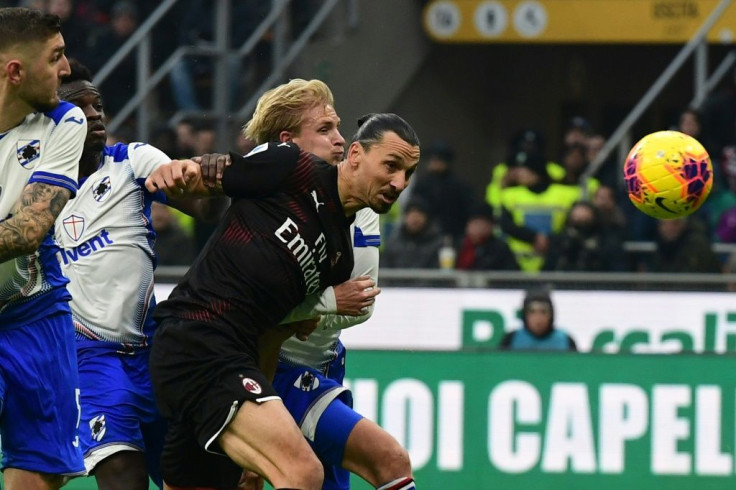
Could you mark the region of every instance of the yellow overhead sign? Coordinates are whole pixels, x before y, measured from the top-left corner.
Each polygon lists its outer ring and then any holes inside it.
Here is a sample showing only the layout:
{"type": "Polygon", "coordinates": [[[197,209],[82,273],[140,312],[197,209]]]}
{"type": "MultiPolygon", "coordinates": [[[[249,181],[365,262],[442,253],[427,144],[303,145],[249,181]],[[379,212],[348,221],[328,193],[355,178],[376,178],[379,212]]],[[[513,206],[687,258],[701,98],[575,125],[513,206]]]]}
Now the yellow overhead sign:
{"type": "MultiPolygon", "coordinates": [[[[546,43],[684,43],[692,37],[720,2],[720,0],[434,0],[425,6],[423,16],[424,29],[435,41],[452,43],[521,42],[546,43]]],[[[730,5],[708,34],[708,41],[716,43],[733,43],[736,27],[736,5],[730,5]]]]}

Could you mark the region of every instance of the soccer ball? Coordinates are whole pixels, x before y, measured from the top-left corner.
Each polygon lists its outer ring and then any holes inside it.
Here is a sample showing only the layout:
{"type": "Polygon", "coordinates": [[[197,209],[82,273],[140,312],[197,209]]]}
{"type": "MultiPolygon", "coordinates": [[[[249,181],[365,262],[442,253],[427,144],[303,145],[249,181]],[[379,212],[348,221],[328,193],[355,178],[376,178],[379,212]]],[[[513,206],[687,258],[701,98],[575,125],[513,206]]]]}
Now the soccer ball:
{"type": "Polygon", "coordinates": [[[713,170],[709,155],[701,144],[691,136],[675,131],[659,131],[646,136],[636,143],[627,156],[624,167],[624,176],[629,197],[634,206],[649,216],[660,219],[671,219],[689,215],[698,209],[706,199],[711,190],[713,182],[713,170]]]}

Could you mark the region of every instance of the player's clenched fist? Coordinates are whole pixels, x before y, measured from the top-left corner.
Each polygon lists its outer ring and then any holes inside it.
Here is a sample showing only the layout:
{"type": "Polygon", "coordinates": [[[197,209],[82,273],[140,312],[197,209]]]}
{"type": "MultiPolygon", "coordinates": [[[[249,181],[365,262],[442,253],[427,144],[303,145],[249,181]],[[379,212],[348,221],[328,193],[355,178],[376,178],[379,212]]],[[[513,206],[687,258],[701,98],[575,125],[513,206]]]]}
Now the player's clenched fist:
{"type": "Polygon", "coordinates": [[[163,191],[168,197],[175,198],[180,198],[186,196],[201,196],[209,194],[209,190],[203,183],[200,165],[192,160],[174,160],[168,163],[158,166],[154,172],[150,174],[145,183],[146,187],[150,192],[163,191]]]}
{"type": "Polygon", "coordinates": [[[381,292],[380,288],[376,287],[375,282],[368,276],[360,276],[349,280],[341,284],[334,287],[337,309],[336,313],[342,315],[356,316],[368,314],[370,308],[375,302],[375,297],[381,292]]]}
{"type": "Polygon", "coordinates": [[[231,165],[231,157],[227,154],[205,154],[200,157],[193,157],[192,160],[200,164],[204,185],[211,188],[216,188],[221,182],[225,168],[231,165]]]}

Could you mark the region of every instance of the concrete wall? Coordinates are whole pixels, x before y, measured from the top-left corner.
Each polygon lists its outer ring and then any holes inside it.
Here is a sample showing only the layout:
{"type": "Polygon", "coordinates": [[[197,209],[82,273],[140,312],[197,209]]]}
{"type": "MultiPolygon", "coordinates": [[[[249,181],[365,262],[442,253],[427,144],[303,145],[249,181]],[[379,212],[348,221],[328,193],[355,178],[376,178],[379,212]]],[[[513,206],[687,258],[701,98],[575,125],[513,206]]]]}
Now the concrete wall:
{"type": "Polygon", "coordinates": [[[329,84],[335,94],[337,110],[341,117],[344,135],[349,138],[355,130],[357,117],[369,112],[386,112],[394,106],[397,98],[411,82],[416,72],[421,66],[431,47],[421,28],[421,14],[418,2],[402,0],[358,0],[353,3],[357,6],[357,23],[353,28],[349,24],[348,2],[341,2],[331,19],[293,67],[292,76],[319,78],[329,84]]]}
{"type": "MultiPolygon", "coordinates": [[[[439,137],[455,145],[457,156],[456,169],[469,180],[480,198],[489,179],[491,166],[504,159],[509,138],[522,127],[534,127],[544,132],[548,142],[548,157],[558,160],[565,123],[575,114],[589,119],[597,132],[609,135],[638,101],[681,48],[677,45],[603,45],[439,44],[429,40],[422,29],[420,2],[407,0],[356,0],[358,23],[353,29],[348,24],[347,2],[342,2],[329,22],[293,68],[292,76],[321,78],[330,84],[335,94],[337,109],[343,120],[343,132],[348,139],[355,130],[355,119],[366,112],[393,111],[405,117],[416,129],[424,146],[439,137]]],[[[679,111],[687,106],[693,95],[693,68],[689,61],[632,131],[633,140],[651,131],[667,128],[676,122],[679,111]]],[[[711,70],[722,58],[730,47],[710,46],[711,70]]]]}

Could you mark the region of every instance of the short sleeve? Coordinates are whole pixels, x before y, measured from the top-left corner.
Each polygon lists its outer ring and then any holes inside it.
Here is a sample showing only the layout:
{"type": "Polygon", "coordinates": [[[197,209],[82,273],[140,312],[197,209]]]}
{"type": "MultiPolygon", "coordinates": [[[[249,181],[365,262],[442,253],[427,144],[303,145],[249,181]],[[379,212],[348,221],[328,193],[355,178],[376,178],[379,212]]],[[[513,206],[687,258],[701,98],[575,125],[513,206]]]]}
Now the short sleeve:
{"type": "Polygon", "coordinates": [[[41,161],[29,179],[29,183],[40,182],[51,185],[63,187],[71,191],[72,196],[76,195],[79,163],[87,133],[86,119],[81,109],[63,101],[59,107],[48,116],[56,120],[57,124],[50,134],[48,141],[39,143],[43,146],[39,150],[41,154],[41,161]]]}
{"type": "Polygon", "coordinates": [[[128,145],[128,157],[136,179],[146,179],[159,165],[170,162],[172,159],[159,149],[146,143],[138,142],[133,142],[128,145]]]}
{"type": "Polygon", "coordinates": [[[357,211],[354,223],[353,240],[354,247],[380,247],[381,243],[379,215],[369,208],[365,208],[357,211]]]}
{"type": "MultiPolygon", "coordinates": [[[[128,145],[127,151],[130,164],[136,179],[146,193],[150,192],[144,188],[145,179],[160,165],[170,162],[171,158],[162,151],[155,147],[146,143],[138,142],[133,142],[128,145]]],[[[168,203],[168,199],[164,193],[160,190],[151,194],[153,200],[163,203],[168,203]]]]}

